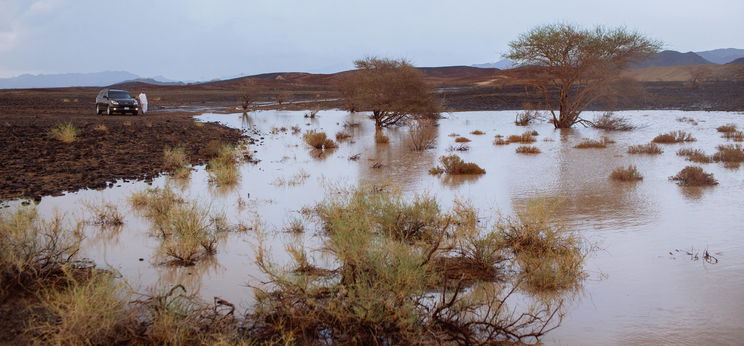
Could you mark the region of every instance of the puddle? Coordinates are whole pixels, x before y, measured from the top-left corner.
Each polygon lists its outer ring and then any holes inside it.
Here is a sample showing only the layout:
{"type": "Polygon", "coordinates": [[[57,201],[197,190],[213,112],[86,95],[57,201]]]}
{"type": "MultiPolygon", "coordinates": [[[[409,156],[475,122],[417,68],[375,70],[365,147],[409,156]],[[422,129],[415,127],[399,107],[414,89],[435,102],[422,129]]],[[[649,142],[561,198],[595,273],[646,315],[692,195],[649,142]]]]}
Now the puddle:
{"type": "MultiPolygon", "coordinates": [[[[655,343],[696,344],[714,341],[724,344],[740,343],[744,336],[744,217],[744,169],[727,169],[718,163],[702,164],[703,169],[714,174],[720,185],[709,188],[682,188],[667,179],[690,163],[675,154],[679,148],[697,148],[712,154],[717,145],[726,143],[715,128],[730,122],[744,128],[744,115],[727,112],[640,111],[617,112],[642,127],[634,131],[609,133],[585,128],[558,131],[545,122],[524,128],[513,125],[515,111],[468,112],[450,113],[440,122],[435,148],[421,152],[412,151],[407,129],[385,129],[389,144],[375,144],[373,122],[362,115],[323,110],[316,119],[303,118],[304,111],[264,111],[245,116],[238,114],[205,114],[196,118],[261,134],[261,144],[251,147],[259,163],[240,166],[240,183],[230,190],[212,187],[204,167],[196,167],[188,183],[179,184],[164,176],[153,180],[152,186],[172,185],[176,190],[210,208],[213,213],[224,213],[231,223],[260,228],[267,232],[271,258],[280,263],[289,259],[284,244],[302,242],[307,249],[320,248],[321,238],[309,231],[299,235],[283,231],[300,210],[323,199],[328,186],[346,186],[366,182],[378,185],[396,185],[409,195],[425,192],[435,196],[446,209],[457,197],[471,201],[484,215],[509,214],[535,196],[554,197],[563,201],[560,218],[601,248],[588,258],[585,268],[590,275],[582,291],[568,305],[563,325],[542,339],[547,344],[635,344],[655,343]],[[455,145],[454,133],[470,139],[469,150],[453,152],[487,170],[487,174],[475,177],[438,177],[427,174],[440,155],[450,155],[449,147],[455,145]],[[647,143],[656,135],[673,130],[690,131],[698,141],[686,144],[662,145],[663,155],[627,155],[627,146],[647,143]],[[323,155],[309,149],[293,129],[325,131],[331,137],[343,129],[352,135],[336,149],[323,155]],[[540,155],[516,155],[517,144],[493,146],[494,135],[518,134],[536,129],[540,155]],[[613,168],[634,164],[645,178],[634,185],[607,180],[613,168]],[[719,262],[714,265],[675,253],[692,248],[714,252],[719,262]],[[605,149],[574,149],[583,138],[597,139],[604,135],[615,141],[605,149]],[[679,117],[696,118],[697,124],[675,121],[679,117]],[[474,130],[484,131],[485,135],[471,135],[474,130]]],[[[261,285],[262,277],[255,265],[255,232],[231,232],[219,240],[215,259],[192,267],[172,268],[156,264],[157,240],[151,235],[149,221],[130,210],[129,196],[150,186],[142,182],[121,183],[102,191],[82,191],[58,197],[44,197],[38,208],[43,217],[60,211],[70,218],[90,219],[89,211],[82,204],[106,202],[117,205],[126,218],[121,230],[101,230],[89,225],[82,255],[119,271],[137,289],[183,283],[210,302],[214,295],[246,307],[252,302],[252,285],[261,285]]]]}

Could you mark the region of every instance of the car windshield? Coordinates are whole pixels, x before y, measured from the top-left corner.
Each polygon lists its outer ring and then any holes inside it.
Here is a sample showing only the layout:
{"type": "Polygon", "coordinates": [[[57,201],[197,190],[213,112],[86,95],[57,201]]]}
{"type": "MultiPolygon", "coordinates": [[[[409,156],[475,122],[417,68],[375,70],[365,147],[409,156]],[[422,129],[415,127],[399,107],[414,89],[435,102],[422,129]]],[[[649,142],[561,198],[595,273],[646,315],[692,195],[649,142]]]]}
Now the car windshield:
{"type": "Polygon", "coordinates": [[[127,92],[123,91],[110,91],[109,93],[109,97],[115,99],[128,99],[132,98],[127,92]]]}

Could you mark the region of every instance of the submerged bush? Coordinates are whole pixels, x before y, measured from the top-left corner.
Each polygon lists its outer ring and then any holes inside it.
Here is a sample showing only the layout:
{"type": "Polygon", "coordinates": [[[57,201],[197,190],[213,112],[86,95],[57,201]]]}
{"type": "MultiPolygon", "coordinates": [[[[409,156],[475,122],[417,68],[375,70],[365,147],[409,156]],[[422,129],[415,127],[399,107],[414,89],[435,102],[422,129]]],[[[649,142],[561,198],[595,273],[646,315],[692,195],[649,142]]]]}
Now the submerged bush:
{"type": "Polygon", "coordinates": [[[71,122],[57,124],[49,130],[49,136],[64,143],[71,143],[75,141],[80,132],[71,122]]]}
{"type": "Polygon", "coordinates": [[[474,163],[468,162],[464,162],[459,156],[455,155],[448,156],[441,156],[439,160],[442,166],[441,168],[437,167],[434,168],[429,171],[432,174],[440,174],[438,172],[443,172],[447,174],[455,175],[462,174],[485,174],[486,171],[474,163]]]}
{"type": "Polygon", "coordinates": [[[635,181],[642,180],[643,177],[634,165],[629,165],[631,166],[617,168],[610,173],[610,179],[621,181],[635,181]]]}
{"type": "Polygon", "coordinates": [[[744,147],[739,144],[734,145],[719,145],[717,148],[717,152],[712,155],[711,158],[714,161],[718,162],[722,162],[729,167],[738,167],[744,160],[744,147]]]}
{"type": "Polygon", "coordinates": [[[702,168],[697,166],[687,166],[674,176],[670,177],[670,180],[677,181],[677,185],[688,186],[697,186],[716,185],[718,184],[717,180],[713,177],[713,174],[704,172],[702,168]]]}
{"type": "Polygon", "coordinates": [[[532,146],[520,146],[515,149],[516,153],[523,154],[537,154],[541,152],[538,147],[532,146]]]}
{"type": "Polygon", "coordinates": [[[509,143],[520,143],[527,144],[536,142],[534,131],[528,131],[520,135],[512,135],[508,136],[507,141],[509,143]]]}
{"type": "Polygon", "coordinates": [[[627,118],[621,116],[617,116],[612,112],[604,112],[601,116],[597,117],[592,121],[592,127],[608,131],[629,131],[635,129],[635,126],[631,124],[627,118]]]}
{"type": "Polygon", "coordinates": [[[678,150],[676,154],[680,156],[686,157],[687,160],[698,163],[709,163],[713,161],[712,157],[705,154],[705,152],[700,149],[683,148],[683,149],[678,150]]]}
{"type": "Polygon", "coordinates": [[[638,145],[634,145],[629,147],[627,152],[630,154],[647,154],[654,155],[663,153],[662,149],[658,145],[654,143],[647,143],[649,144],[638,145]]]}
{"type": "Polygon", "coordinates": [[[540,112],[535,110],[525,110],[516,114],[515,119],[515,125],[520,126],[526,126],[535,121],[540,120],[541,116],[540,112]]]}
{"type": "Polygon", "coordinates": [[[455,140],[456,143],[466,143],[471,142],[471,140],[465,137],[457,137],[455,140]]]}
{"type": "Polygon", "coordinates": [[[607,137],[603,137],[599,140],[585,139],[573,148],[581,149],[585,149],[598,148],[596,149],[606,148],[608,143],[609,144],[614,143],[614,141],[613,141],[607,137]]]}
{"type": "Polygon", "coordinates": [[[414,151],[421,151],[432,148],[436,142],[437,138],[437,130],[435,121],[422,119],[409,122],[409,125],[410,149],[414,151]]]}
{"type": "Polygon", "coordinates": [[[308,131],[303,137],[306,143],[312,147],[316,149],[321,149],[319,150],[327,149],[331,149],[336,147],[336,143],[328,137],[324,132],[308,131]]]}
{"type": "Polygon", "coordinates": [[[734,124],[729,123],[729,124],[724,125],[717,127],[717,131],[719,132],[726,133],[736,132],[737,130],[737,126],[734,124]]]}
{"type": "Polygon", "coordinates": [[[667,133],[656,136],[652,141],[653,143],[667,144],[687,142],[692,142],[697,140],[690,134],[684,131],[672,131],[667,133]]]}

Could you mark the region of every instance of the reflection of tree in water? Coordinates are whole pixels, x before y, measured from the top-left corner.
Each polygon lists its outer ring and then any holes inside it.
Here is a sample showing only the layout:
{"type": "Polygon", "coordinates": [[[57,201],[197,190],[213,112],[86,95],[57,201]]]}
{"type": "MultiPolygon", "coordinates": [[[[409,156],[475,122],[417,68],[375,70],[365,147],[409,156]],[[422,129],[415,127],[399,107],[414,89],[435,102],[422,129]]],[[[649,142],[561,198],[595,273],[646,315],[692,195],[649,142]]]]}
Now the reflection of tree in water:
{"type": "Polygon", "coordinates": [[[562,200],[558,218],[582,222],[629,222],[641,222],[649,217],[652,211],[645,196],[638,192],[637,183],[622,183],[610,181],[608,177],[611,169],[625,164],[617,158],[625,155],[623,146],[610,145],[605,149],[577,149],[573,147],[580,134],[576,130],[564,129],[560,133],[559,152],[555,159],[555,169],[546,174],[553,175],[539,178],[546,183],[534,194],[513,196],[513,203],[516,208],[523,207],[529,198],[542,194],[546,197],[553,197],[562,200]]]}
{"type": "Polygon", "coordinates": [[[405,188],[416,184],[423,176],[428,174],[428,170],[435,164],[436,158],[435,152],[431,150],[416,151],[412,150],[413,145],[412,140],[408,132],[408,127],[392,128],[385,129],[385,135],[389,137],[390,143],[383,145],[376,145],[374,137],[374,127],[367,123],[363,123],[358,130],[360,135],[354,140],[363,141],[370,144],[364,148],[368,151],[362,153],[362,158],[359,162],[360,181],[368,181],[372,183],[389,182],[405,188]],[[376,162],[382,166],[378,168],[372,167],[376,162]]]}
{"type": "Polygon", "coordinates": [[[483,176],[481,174],[477,174],[457,175],[443,174],[440,180],[442,184],[448,187],[453,190],[457,189],[461,186],[466,183],[471,183],[476,181],[483,176]]]}

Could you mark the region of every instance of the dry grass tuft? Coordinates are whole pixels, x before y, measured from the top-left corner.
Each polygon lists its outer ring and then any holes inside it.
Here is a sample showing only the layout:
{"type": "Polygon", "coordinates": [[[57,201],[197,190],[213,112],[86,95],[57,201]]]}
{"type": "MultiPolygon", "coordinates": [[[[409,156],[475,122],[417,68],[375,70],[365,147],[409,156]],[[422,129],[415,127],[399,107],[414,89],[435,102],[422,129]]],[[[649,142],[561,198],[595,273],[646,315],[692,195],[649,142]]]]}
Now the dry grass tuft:
{"type": "Polygon", "coordinates": [[[455,140],[456,143],[466,143],[471,142],[471,140],[465,137],[457,137],[455,140]]]}
{"type": "Polygon", "coordinates": [[[0,211],[0,301],[17,290],[30,290],[49,283],[62,274],[62,268],[74,260],[80,245],[80,224],[71,229],[67,227],[63,218],[57,214],[49,221],[39,220],[37,212],[34,208],[23,207],[18,209],[11,213],[6,211],[0,211]]]}
{"type": "Polygon", "coordinates": [[[705,152],[700,149],[683,148],[683,149],[678,150],[676,154],[680,156],[686,157],[686,160],[698,163],[708,163],[713,162],[712,157],[705,154],[705,152]]]}
{"type": "Polygon", "coordinates": [[[610,179],[620,181],[638,181],[643,179],[643,177],[634,165],[631,165],[627,167],[619,167],[612,171],[610,175],[610,179]]]}
{"type": "Polygon", "coordinates": [[[459,156],[455,155],[451,155],[449,156],[441,156],[439,160],[442,166],[443,167],[436,167],[430,170],[430,174],[439,174],[435,172],[443,172],[447,174],[455,175],[478,174],[485,174],[486,171],[474,163],[468,162],[464,162],[459,156]]]}
{"type": "Polygon", "coordinates": [[[75,142],[80,132],[71,122],[57,124],[52,128],[51,128],[48,133],[50,137],[55,139],[64,143],[70,143],[75,142]]]}
{"type": "Polygon", "coordinates": [[[744,142],[744,132],[740,131],[735,131],[733,132],[728,132],[724,133],[723,138],[727,139],[728,140],[732,140],[736,142],[744,142]]]}
{"type": "Polygon", "coordinates": [[[697,140],[689,133],[684,131],[672,131],[667,133],[656,136],[651,142],[662,144],[667,144],[687,142],[692,142],[697,140]]]}
{"type": "Polygon", "coordinates": [[[646,154],[653,155],[662,154],[663,152],[661,148],[657,144],[653,143],[647,143],[649,144],[638,145],[634,145],[629,147],[627,152],[630,154],[646,154]]]}
{"type": "Polygon", "coordinates": [[[515,149],[516,153],[521,154],[538,154],[542,152],[537,147],[533,146],[532,146],[520,146],[515,149]]]}
{"type": "Polygon", "coordinates": [[[115,228],[122,226],[124,223],[124,218],[115,205],[108,203],[104,203],[100,205],[86,203],[85,206],[93,215],[92,223],[101,227],[106,228],[110,227],[115,228]]]}
{"type": "Polygon", "coordinates": [[[533,136],[534,131],[528,131],[526,132],[525,132],[521,135],[511,135],[507,137],[507,143],[519,143],[528,144],[536,142],[536,139],[534,134],[533,136]]]}
{"type": "Polygon", "coordinates": [[[683,169],[676,175],[670,178],[670,180],[677,181],[677,185],[688,186],[703,186],[716,185],[718,184],[717,180],[713,177],[713,174],[704,172],[702,168],[697,166],[688,166],[683,169]]]}
{"type": "Polygon", "coordinates": [[[615,143],[607,137],[603,137],[599,140],[585,139],[580,143],[573,147],[579,149],[599,149],[606,148],[608,144],[615,143]]]}
{"type": "Polygon", "coordinates": [[[484,132],[479,130],[475,130],[471,132],[470,133],[470,134],[475,135],[483,135],[486,133],[484,132]]]}
{"type": "Polygon", "coordinates": [[[497,136],[494,140],[494,145],[508,145],[509,143],[509,141],[500,136],[497,136]]]}
{"type": "Polygon", "coordinates": [[[179,146],[174,148],[168,147],[164,148],[163,153],[164,160],[165,164],[165,169],[170,172],[174,174],[175,177],[180,178],[187,178],[190,174],[191,170],[188,166],[189,162],[184,148],[179,146]]]}
{"type": "Polygon", "coordinates": [[[327,135],[323,132],[307,131],[303,138],[307,144],[316,149],[321,149],[319,150],[328,149],[332,149],[337,147],[334,141],[327,137],[327,135]]]}
{"type": "Polygon", "coordinates": [[[136,324],[131,311],[127,309],[128,293],[125,286],[116,280],[113,274],[93,271],[88,277],[81,278],[76,276],[72,269],[65,269],[66,277],[66,287],[61,289],[52,287],[44,290],[39,294],[42,306],[52,318],[37,319],[29,329],[28,333],[35,336],[35,342],[54,345],[92,345],[115,344],[128,338],[127,328],[136,324]]]}
{"type": "Polygon", "coordinates": [[[235,147],[228,145],[222,145],[220,148],[216,157],[210,160],[207,166],[207,170],[210,176],[210,180],[222,186],[230,186],[235,184],[239,179],[239,172],[237,167],[238,161],[238,153],[235,147]]]}

